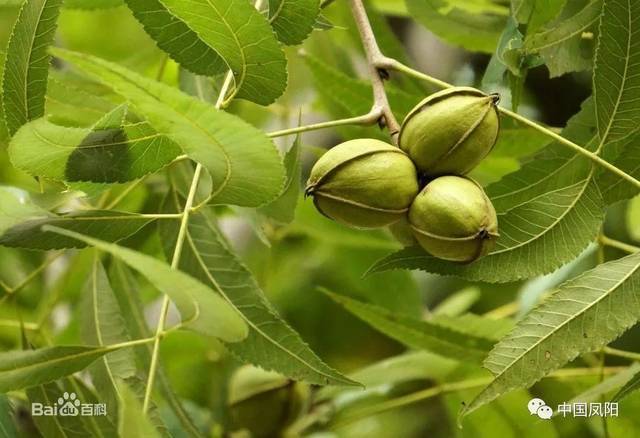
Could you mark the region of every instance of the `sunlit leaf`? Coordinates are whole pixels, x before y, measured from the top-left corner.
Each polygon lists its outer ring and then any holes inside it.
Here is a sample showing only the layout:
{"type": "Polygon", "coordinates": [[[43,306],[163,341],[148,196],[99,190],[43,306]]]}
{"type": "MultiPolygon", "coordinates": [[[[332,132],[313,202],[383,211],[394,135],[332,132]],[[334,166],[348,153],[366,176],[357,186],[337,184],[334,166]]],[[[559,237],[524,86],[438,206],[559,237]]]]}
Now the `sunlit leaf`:
{"type": "Polygon", "coordinates": [[[123,0],[64,0],[64,8],[84,9],[88,10],[99,9],[111,8],[120,6],[124,5],[123,0]]]}
{"type": "Polygon", "coordinates": [[[169,12],[159,0],[124,0],[136,18],[143,26],[146,32],[156,41],[157,45],[185,68],[196,73],[208,76],[224,72],[227,67],[224,61],[214,49],[201,40],[197,33],[191,29],[181,20],[169,12]]]}
{"type": "Polygon", "coordinates": [[[184,23],[198,35],[200,39],[219,54],[233,72],[237,92],[236,97],[246,99],[266,106],[271,103],[284,92],[287,82],[286,59],[266,18],[255,9],[253,5],[245,0],[160,0],[161,4],[176,18],[184,23]]]}
{"type": "Polygon", "coordinates": [[[13,137],[9,147],[9,151],[13,164],[33,175],[73,182],[88,181],[100,183],[120,183],[130,181],[157,171],[170,162],[180,153],[180,148],[165,136],[159,134],[147,123],[125,124],[124,119],[126,106],[121,106],[108,113],[91,128],[74,128],[57,125],[43,118],[25,124],[13,137]]]}
{"type": "Polygon", "coordinates": [[[234,115],[214,109],[211,105],[187,95],[174,88],[141,76],[121,66],[94,57],[56,49],[55,55],[73,63],[84,72],[96,78],[127,98],[140,114],[146,118],[157,131],[175,141],[190,157],[199,162],[208,170],[214,182],[212,202],[220,204],[228,203],[245,206],[259,206],[272,200],[279,194],[284,183],[285,173],[279,154],[272,142],[265,134],[234,115]]]}
{"type": "Polygon", "coordinates": [[[45,97],[50,58],[47,51],[53,39],[60,7],[62,0],[26,0],[23,4],[18,20],[15,24],[6,55],[1,97],[4,115],[8,131],[11,135],[17,131],[19,127],[28,121],[42,116],[44,112],[45,97]]]}

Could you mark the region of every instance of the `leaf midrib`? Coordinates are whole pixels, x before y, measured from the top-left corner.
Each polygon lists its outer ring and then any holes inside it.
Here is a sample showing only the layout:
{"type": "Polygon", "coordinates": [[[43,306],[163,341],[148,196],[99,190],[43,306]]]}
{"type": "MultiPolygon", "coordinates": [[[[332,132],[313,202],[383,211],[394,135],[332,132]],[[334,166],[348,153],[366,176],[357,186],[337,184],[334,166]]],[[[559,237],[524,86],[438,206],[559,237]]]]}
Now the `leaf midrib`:
{"type": "MultiPolygon", "coordinates": [[[[503,369],[500,373],[496,375],[494,381],[497,381],[502,376],[516,363],[520,361],[529,353],[538,347],[543,342],[563,328],[572,322],[577,318],[582,316],[592,308],[606,298],[622,284],[628,280],[630,276],[634,274],[640,267],[640,263],[636,263],[635,267],[615,284],[607,293],[603,293],[600,297],[581,311],[574,315],[558,326],[555,329],[544,336],[538,339],[538,341],[523,353],[517,357],[503,369]]],[[[552,302],[554,296],[550,297],[548,302],[552,302]]]]}
{"type": "MultiPolygon", "coordinates": [[[[341,381],[344,383],[351,383],[345,380],[337,378],[317,368],[305,360],[276,341],[264,332],[245,316],[244,313],[238,310],[238,312],[249,326],[275,346],[294,358],[307,367],[312,370],[328,379],[341,381]]],[[[196,246],[189,230],[187,230],[186,235],[189,244],[201,268],[216,289],[232,307],[237,309],[235,305],[213,277],[209,271],[196,246]]]]}

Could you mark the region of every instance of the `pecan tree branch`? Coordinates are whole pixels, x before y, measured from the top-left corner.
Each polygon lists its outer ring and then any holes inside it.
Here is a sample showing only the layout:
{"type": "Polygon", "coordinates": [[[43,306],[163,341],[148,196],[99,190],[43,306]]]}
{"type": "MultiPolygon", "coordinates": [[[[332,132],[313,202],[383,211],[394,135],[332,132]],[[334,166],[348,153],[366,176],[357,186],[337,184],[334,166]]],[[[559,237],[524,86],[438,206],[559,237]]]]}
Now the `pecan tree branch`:
{"type": "Polygon", "coordinates": [[[379,48],[365,9],[362,0],[349,0],[350,5],[353,16],[360,35],[365,52],[373,89],[373,93],[374,101],[373,106],[374,110],[379,109],[382,113],[382,119],[387,127],[393,143],[397,145],[397,143],[400,126],[391,109],[388,100],[384,87],[383,79],[388,76],[387,70],[383,67],[385,59],[379,48]]]}

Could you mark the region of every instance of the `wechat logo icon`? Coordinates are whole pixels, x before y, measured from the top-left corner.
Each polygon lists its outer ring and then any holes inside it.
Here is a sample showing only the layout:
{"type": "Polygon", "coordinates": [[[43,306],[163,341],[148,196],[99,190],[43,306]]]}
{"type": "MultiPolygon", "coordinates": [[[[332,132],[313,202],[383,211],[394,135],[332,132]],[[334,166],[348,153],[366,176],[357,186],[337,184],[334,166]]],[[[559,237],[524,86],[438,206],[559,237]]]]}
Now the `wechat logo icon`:
{"type": "Polygon", "coordinates": [[[79,416],[79,407],[81,403],[77,397],[75,393],[64,392],[62,397],[58,397],[57,403],[59,407],[59,415],[64,416],[79,416]]]}
{"type": "Polygon", "coordinates": [[[549,420],[553,415],[553,409],[545,403],[543,399],[537,398],[532,398],[528,403],[528,409],[531,415],[536,415],[540,418],[545,420],[549,420]]]}

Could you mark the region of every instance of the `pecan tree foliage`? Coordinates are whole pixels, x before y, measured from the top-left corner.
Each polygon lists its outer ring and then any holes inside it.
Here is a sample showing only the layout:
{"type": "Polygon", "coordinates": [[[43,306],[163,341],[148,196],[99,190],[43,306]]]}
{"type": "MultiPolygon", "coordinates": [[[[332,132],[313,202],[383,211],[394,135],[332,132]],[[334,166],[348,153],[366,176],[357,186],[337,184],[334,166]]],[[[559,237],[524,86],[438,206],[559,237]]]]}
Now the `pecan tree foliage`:
{"type": "MultiPolygon", "coordinates": [[[[640,223],[640,2],[625,0],[464,0],[407,0],[403,2],[348,0],[63,0],[0,0],[2,76],[0,103],[0,428],[9,436],[217,436],[242,430],[256,436],[303,436],[325,431],[339,436],[453,436],[461,424],[463,436],[542,434],[550,436],[605,436],[638,429],[634,415],[640,403],[636,323],[640,315],[640,223]],[[341,142],[375,138],[382,156],[396,157],[419,146],[401,132],[401,119],[420,121],[412,107],[448,93],[452,81],[479,96],[492,96],[500,129],[495,147],[480,162],[459,185],[462,192],[477,191],[491,213],[491,246],[473,244],[472,255],[436,249],[393,226],[408,219],[426,235],[433,232],[433,217],[451,218],[436,201],[421,200],[419,221],[400,213],[371,221],[393,229],[359,230],[332,222],[315,211],[301,184],[324,150],[341,142]],[[531,417],[525,405],[534,395],[549,401],[620,402],[619,417],[568,423],[531,417]],[[65,392],[88,404],[105,404],[105,416],[29,416],[29,403],[52,405],[65,392]],[[565,127],[542,123],[548,107],[577,95],[585,99],[565,117],[565,127]],[[406,46],[422,66],[444,66],[439,79],[414,68],[406,46]]],[[[420,167],[448,166],[428,162],[433,145],[424,144],[420,167]]],[[[422,174],[411,178],[411,199],[427,182],[422,174]]]]}

